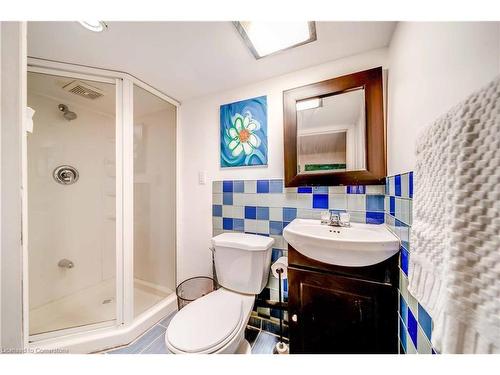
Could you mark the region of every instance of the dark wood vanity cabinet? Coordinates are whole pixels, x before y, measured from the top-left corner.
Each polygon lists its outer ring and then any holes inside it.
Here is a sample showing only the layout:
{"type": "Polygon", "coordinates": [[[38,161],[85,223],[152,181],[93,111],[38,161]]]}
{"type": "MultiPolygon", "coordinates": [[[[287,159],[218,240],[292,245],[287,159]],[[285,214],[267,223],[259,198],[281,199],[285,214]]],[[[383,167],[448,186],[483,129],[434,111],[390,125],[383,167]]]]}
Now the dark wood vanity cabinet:
{"type": "Polygon", "coordinates": [[[376,266],[354,268],[334,266],[311,260],[289,246],[289,265],[288,269],[289,289],[289,315],[290,353],[326,354],[345,353],[375,354],[380,353],[398,353],[397,326],[398,322],[397,311],[397,255],[376,266]]]}

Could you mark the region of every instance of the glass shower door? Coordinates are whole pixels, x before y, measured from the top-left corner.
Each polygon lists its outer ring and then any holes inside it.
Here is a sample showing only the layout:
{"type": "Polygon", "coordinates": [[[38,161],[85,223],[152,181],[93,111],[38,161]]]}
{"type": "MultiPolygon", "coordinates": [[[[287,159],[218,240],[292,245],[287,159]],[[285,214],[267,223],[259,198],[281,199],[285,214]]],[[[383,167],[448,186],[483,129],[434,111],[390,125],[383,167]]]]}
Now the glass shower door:
{"type": "Polygon", "coordinates": [[[35,110],[32,129],[27,129],[27,149],[28,179],[27,184],[29,288],[29,334],[34,335],[116,320],[116,93],[115,80],[105,82],[35,72],[28,72],[28,106],[35,110]]]}

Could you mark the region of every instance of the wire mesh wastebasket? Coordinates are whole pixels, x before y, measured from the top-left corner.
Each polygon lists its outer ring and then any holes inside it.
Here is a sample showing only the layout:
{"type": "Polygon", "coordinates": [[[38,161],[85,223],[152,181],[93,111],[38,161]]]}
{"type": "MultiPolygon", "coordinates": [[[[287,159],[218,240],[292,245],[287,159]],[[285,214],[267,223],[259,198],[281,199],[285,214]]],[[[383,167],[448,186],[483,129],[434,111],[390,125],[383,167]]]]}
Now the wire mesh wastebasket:
{"type": "Polygon", "coordinates": [[[216,281],[212,278],[203,276],[193,277],[185,280],[177,286],[176,291],[178,305],[178,309],[181,309],[191,302],[209,293],[218,289],[218,285],[216,281]]]}

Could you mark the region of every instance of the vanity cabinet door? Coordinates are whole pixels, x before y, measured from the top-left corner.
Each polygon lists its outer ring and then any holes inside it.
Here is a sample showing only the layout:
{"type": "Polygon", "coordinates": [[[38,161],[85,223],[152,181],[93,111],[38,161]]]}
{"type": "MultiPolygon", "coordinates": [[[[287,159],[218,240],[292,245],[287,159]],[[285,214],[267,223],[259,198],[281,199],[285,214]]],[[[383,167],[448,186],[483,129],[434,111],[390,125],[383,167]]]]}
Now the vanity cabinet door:
{"type": "Polygon", "coordinates": [[[291,353],[397,353],[397,310],[393,307],[397,305],[397,297],[396,290],[391,285],[289,267],[288,271],[289,283],[290,349],[291,353]]]}

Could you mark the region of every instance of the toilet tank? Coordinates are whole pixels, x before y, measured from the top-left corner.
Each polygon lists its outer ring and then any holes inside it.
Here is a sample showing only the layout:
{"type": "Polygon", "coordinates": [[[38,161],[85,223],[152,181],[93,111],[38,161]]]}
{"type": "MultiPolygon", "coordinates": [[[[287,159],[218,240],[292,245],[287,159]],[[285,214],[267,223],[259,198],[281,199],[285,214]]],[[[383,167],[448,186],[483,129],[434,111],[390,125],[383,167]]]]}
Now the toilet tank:
{"type": "Polygon", "coordinates": [[[256,235],[240,233],[224,233],[212,238],[212,243],[214,250],[215,267],[219,284],[225,288],[241,293],[250,294],[259,294],[267,284],[270,267],[272,248],[274,242],[274,238],[256,235]]]}

